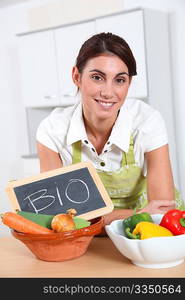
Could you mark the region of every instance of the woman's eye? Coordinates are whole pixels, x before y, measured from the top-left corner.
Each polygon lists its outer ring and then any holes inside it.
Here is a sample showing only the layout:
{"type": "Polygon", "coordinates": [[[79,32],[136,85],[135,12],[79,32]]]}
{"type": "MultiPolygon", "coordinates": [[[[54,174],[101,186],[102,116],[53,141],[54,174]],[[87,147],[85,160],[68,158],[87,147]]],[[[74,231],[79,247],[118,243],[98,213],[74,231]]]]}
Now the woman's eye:
{"type": "Polygon", "coordinates": [[[97,75],[92,75],[91,78],[97,81],[101,81],[102,80],[101,76],[97,75]]]}
{"type": "Polygon", "coordinates": [[[121,84],[127,81],[126,80],[125,78],[118,78],[116,79],[117,83],[121,84]]]}

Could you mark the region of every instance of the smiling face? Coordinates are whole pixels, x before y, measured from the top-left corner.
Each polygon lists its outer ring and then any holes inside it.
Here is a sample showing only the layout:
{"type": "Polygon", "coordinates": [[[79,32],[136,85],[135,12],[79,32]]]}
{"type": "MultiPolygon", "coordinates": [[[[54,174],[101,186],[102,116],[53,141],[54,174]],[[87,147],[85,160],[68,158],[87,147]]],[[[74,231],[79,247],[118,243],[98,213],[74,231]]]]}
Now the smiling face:
{"type": "Polygon", "coordinates": [[[128,74],[128,69],[126,65],[118,56],[110,54],[102,54],[102,55],[89,59],[81,74],[75,66],[73,72],[73,78],[74,82],[78,87],[81,93],[83,109],[86,118],[92,116],[99,119],[116,119],[118,111],[123,104],[127,95],[128,90],[130,83],[130,78],[128,74]]]}

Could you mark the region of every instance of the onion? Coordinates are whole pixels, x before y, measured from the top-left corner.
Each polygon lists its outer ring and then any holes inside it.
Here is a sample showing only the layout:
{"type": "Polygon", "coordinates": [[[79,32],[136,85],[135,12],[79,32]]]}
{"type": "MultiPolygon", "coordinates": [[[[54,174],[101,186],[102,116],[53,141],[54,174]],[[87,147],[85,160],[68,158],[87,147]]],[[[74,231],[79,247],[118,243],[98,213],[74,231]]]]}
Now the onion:
{"type": "Polygon", "coordinates": [[[75,223],[73,219],[73,218],[76,214],[76,210],[74,209],[69,209],[67,212],[67,214],[58,214],[54,216],[51,223],[51,227],[54,231],[55,232],[59,233],[60,232],[68,231],[73,230],[77,227],[75,227],[75,223]]]}

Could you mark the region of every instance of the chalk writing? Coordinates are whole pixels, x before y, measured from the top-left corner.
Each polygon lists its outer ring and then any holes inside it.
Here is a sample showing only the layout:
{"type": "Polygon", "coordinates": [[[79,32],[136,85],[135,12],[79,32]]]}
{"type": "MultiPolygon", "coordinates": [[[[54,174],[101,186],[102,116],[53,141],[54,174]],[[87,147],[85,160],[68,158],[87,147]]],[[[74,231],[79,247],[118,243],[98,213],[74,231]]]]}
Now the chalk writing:
{"type": "MultiPolygon", "coordinates": [[[[68,209],[73,208],[77,211],[77,215],[85,214],[92,211],[95,211],[101,208],[106,208],[106,204],[101,194],[97,185],[87,167],[78,168],[69,172],[67,172],[44,178],[38,178],[38,180],[28,182],[28,183],[16,186],[14,188],[15,195],[18,202],[21,210],[26,211],[44,214],[51,214],[55,215],[58,213],[62,213],[67,211],[68,209]]],[[[98,176],[96,181],[100,180],[98,176]]],[[[93,176],[97,176],[96,172],[93,176]]],[[[101,184],[101,181],[98,183],[101,184]]]]}
{"type": "Polygon", "coordinates": [[[41,211],[52,205],[55,200],[55,197],[51,195],[46,195],[47,191],[47,189],[44,189],[40,190],[31,194],[32,195],[28,195],[24,200],[23,198],[23,201],[28,200],[30,204],[33,208],[36,213],[40,213],[38,212],[41,211]],[[47,199],[49,198],[53,199],[49,202],[49,204],[44,206],[44,207],[37,209],[36,204],[35,206],[35,202],[41,199],[47,199]],[[36,199],[35,197],[36,195],[36,199]]]}
{"type": "MultiPolygon", "coordinates": [[[[89,197],[89,190],[87,185],[83,180],[77,179],[70,179],[65,190],[65,195],[68,199],[70,201],[73,203],[77,203],[78,204],[83,203],[88,201],[89,197]],[[78,196],[78,200],[78,201],[75,200],[70,197],[70,189],[72,188],[72,184],[79,184],[78,189],[81,189],[83,196],[85,196],[84,199],[80,199],[80,201],[78,196]],[[84,186],[85,190],[83,188],[84,186]]],[[[36,213],[38,213],[43,210],[47,208],[53,204],[56,201],[55,196],[54,196],[47,194],[48,190],[47,189],[43,189],[38,191],[37,191],[29,195],[25,198],[24,197],[23,201],[27,200],[30,204],[36,213]],[[37,204],[36,201],[38,201],[39,201],[39,206],[41,203],[43,207],[39,207],[39,209],[36,204],[37,204]],[[39,200],[41,200],[42,198],[42,202],[40,202],[39,200]],[[43,206],[46,202],[47,204],[44,206],[43,206]]],[[[63,206],[63,204],[60,193],[59,189],[56,185],[56,192],[58,197],[59,205],[62,206],[63,206]]],[[[71,195],[73,196],[73,197],[78,195],[76,193],[71,195]]],[[[75,189],[76,191],[76,186],[75,189]]]]}
{"type": "Polygon", "coordinates": [[[66,197],[72,202],[75,203],[83,203],[87,201],[88,201],[89,197],[89,190],[87,184],[83,181],[79,179],[71,179],[68,184],[65,192],[66,197]],[[68,190],[71,184],[75,183],[79,183],[79,182],[83,184],[85,186],[87,194],[87,196],[84,200],[80,201],[76,201],[70,198],[68,194],[68,190]]]}

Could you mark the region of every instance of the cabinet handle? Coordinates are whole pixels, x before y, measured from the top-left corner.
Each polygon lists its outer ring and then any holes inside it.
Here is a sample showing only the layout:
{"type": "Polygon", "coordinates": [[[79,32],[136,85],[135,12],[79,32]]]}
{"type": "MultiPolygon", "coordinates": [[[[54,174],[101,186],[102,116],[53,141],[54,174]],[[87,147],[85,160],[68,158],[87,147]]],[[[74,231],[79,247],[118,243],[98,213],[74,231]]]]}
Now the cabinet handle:
{"type": "Polygon", "coordinates": [[[76,95],[76,93],[70,93],[68,94],[63,94],[60,96],[67,97],[75,97],[76,95]]]}
{"type": "Polygon", "coordinates": [[[56,99],[57,97],[57,95],[48,95],[44,96],[44,99],[51,100],[52,99],[56,99]]]}
{"type": "MultiPolygon", "coordinates": [[[[55,99],[57,99],[57,95],[46,95],[45,94],[44,99],[50,100],[55,99]]],[[[70,93],[68,94],[61,94],[61,96],[66,97],[75,97],[76,95],[76,93],[70,93]]]]}

